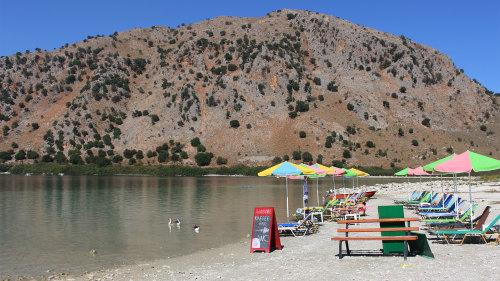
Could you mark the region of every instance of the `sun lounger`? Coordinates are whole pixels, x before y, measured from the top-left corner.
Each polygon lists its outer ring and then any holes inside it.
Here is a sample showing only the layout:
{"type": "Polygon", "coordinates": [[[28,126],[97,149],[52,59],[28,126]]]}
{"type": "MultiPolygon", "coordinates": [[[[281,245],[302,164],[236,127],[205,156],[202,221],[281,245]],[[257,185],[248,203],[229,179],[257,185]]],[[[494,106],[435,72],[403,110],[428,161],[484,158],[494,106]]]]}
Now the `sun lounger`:
{"type": "MultiPolygon", "coordinates": [[[[457,230],[466,230],[470,229],[470,222],[464,222],[466,221],[459,223],[439,223],[431,224],[431,227],[440,227],[440,229],[433,229],[429,232],[432,234],[436,234],[434,233],[438,231],[457,230]]],[[[490,212],[490,206],[487,206],[481,215],[473,220],[474,227],[473,230],[482,230],[484,224],[490,212]]]]}
{"type": "MultiPolygon", "coordinates": [[[[421,220],[421,221],[425,223],[430,227],[452,227],[451,223],[452,224],[456,224],[454,225],[457,226],[461,224],[465,224],[466,220],[470,217],[471,212],[469,208],[465,214],[458,219],[454,218],[442,219],[437,218],[421,220]]],[[[477,221],[483,217],[487,217],[488,216],[490,207],[488,205],[483,212],[482,215],[475,218],[474,221],[477,221]]],[[[477,205],[476,203],[474,209],[478,206],[477,205]]]]}
{"type": "Polygon", "coordinates": [[[491,230],[496,223],[500,220],[500,214],[483,230],[454,230],[436,231],[435,234],[444,236],[445,241],[449,244],[458,244],[453,242],[459,241],[458,242],[459,245],[462,245],[467,238],[473,236],[480,236],[486,244],[494,244],[498,245],[500,238],[498,238],[499,234],[498,229],[491,233],[491,230]],[[488,242],[488,235],[497,235],[495,242],[488,242]],[[462,238],[461,241],[459,238],[462,238]]]}
{"type": "Polygon", "coordinates": [[[462,208],[466,201],[465,200],[460,202],[457,206],[454,203],[451,207],[448,212],[423,212],[417,213],[423,217],[428,218],[443,218],[456,216],[458,217],[462,215],[464,215],[458,213],[461,208],[462,208]]]}
{"type": "Polygon", "coordinates": [[[297,236],[304,236],[309,233],[313,233],[317,230],[317,226],[313,225],[312,220],[311,222],[312,212],[310,212],[304,219],[298,223],[281,223],[277,225],[278,227],[278,231],[280,235],[290,235],[290,234],[296,237],[297,236]]]}

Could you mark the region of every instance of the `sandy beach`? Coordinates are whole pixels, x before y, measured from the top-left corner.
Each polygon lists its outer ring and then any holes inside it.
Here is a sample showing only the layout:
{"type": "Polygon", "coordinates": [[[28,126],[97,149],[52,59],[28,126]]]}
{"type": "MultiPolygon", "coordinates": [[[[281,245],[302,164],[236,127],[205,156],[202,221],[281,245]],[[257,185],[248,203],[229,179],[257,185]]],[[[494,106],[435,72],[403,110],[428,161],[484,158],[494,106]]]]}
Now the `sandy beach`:
{"type": "MultiPolygon", "coordinates": [[[[250,253],[250,236],[245,237],[238,243],[201,251],[190,255],[113,268],[84,274],[80,276],[71,276],[56,274],[48,277],[49,280],[312,280],[316,279],[367,280],[421,280],[427,278],[434,280],[494,280],[498,278],[500,252],[498,246],[490,246],[482,244],[471,244],[460,246],[455,246],[429,241],[435,260],[419,256],[409,257],[407,261],[398,256],[346,256],[341,261],[338,257],[338,242],[329,240],[333,236],[338,235],[336,230],[339,226],[334,222],[324,222],[320,227],[318,233],[302,237],[280,237],[283,250],[276,250],[270,253],[250,253]]],[[[440,192],[442,186],[451,193],[453,186],[453,181],[379,185],[369,188],[378,190],[375,198],[369,201],[370,209],[365,218],[378,218],[377,205],[391,205],[393,199],[408,197],[409,191],[421,188],[425,190],[433,189],[440,192]]],[[[480,213],[488,204],[493,208],[487,221],[488,225],[500,212],[500,182],[480,182],[472,181],[473,201],[480,203],[477,209],[480,213]]],[[[380,241],[355,241],[350,244],[352,249],[375,250],[383,248],[380,241]]],[[[467,183],[461,179],[459,183],[459,195],[468,200],[469,196],[467,183]]],[[[413,212],[405,210],[405,217],[417,217],[413,212]]]]}

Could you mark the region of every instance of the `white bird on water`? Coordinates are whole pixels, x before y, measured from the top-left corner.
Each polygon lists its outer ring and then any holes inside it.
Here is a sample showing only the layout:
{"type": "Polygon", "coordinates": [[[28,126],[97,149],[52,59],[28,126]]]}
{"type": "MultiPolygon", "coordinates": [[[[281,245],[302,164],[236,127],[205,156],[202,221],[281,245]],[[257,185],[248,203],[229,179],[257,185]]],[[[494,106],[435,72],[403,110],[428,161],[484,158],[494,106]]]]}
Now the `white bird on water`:
{"type": "Polygon", "coordinates": [[[199,232],[200,228],[200,227],[195,224],[193,224],[193,229],[195,232],[199,232]]]}
{"type": "Polygon", "coordinates": [[[181,223],[179,219],[176,219],[172,220],[172,218],[169,218],[169,226],[177,226],[179,227],[181,223]]]}

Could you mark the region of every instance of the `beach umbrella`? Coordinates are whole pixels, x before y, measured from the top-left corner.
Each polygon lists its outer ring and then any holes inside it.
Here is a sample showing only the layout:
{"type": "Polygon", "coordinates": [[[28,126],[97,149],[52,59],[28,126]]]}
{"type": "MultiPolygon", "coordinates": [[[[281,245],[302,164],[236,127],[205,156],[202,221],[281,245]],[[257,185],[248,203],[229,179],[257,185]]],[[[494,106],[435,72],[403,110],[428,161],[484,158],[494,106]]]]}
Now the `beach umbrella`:
{"type": "Polygon", "coordinates": [[[408,174],[408,172],[409,168],[405,168],[405,169],[399,171],[394,174],[394,175],[399,176],[407,176],[408,174]]]}
{"type": "MultiPolygon", "coordinates": [[[[334,187],[334,194],[335,192],[335,182],[334,178],[337,177],[338,177],[345,173],[343,170],[332,166],[333,167],[328,167],[318,163],[317,163],[312,166],[313,167],[326,171],[326,175],[327,175],[331,176],[333,181],[334,187]]],[[[319,194],[318,196],[318,206],[319,204],[319,194]]]]}
{"type": "Polygon", "coordinates": [[[371,176],[367,173],[354,168],[350,168],[352,169],[348,169],[351,171],[355,173],[356,173],[356,177],[357,187],[359,190],[359,177],[362,177],[371,176]]]}
{"type": "MultiPolygon", "coordinates": [[[[302,163],[301,166],[303,166],[315,171],[317,173],[313,175],[308,176],[311,178],[316,178],[317,182],[317,203],[319,207],[319,179],[320,177],[324,177],[326,176],[328,171],[324,169],[314,166],[310,166],[302,163]]],[[[327,168],[326,166],[325,168],[327,168]]]]}
{"type": "Polygon", "coordinates": [[[259,173],[258,172],[258,176],[271,176],[286,177],[286,186],[287,208],[287,220],[289,223],[289,211],[288,188],[288,176],[297,175],[312,175],[316,172],[308,168],[285,161],[281,163],[271,167],[259,173]]]}
{"type": "Polygon", "coordinates": [[[455,155],[450,159],[439,164],[434,167],[435,170],[441,172],[449,172],[454,173],[455,177],[457,173],[469,173],[469,191],[470,195],[471,217],[471,231],[473,228],[473,223],[472,216],[473,218],[472,205],[472,196],[470,180],[470,172],[473,171],[477,172],[484,171],[489,171],[493,170],[500,169],[500,160],[499,160],[475,153],[467,150],[463,154],[455,155]]]}
{"type": "Polygon", "coordinates": [[[448,156],[444,158],[443,158],[431,163],[424,166],[422,168],[426,171],[436,172],[434,168],[438,165],[442,163],[451,159],[455,154],[452,154],[448,156]]]}
{"type": "MultiPolygon", "coordinates": [[[[434,167],[452,158],[455,154],[452,154],[448,156],[444,158],[443,158],[431,163],[424,166],[423,167],[424,170],[427,171],[436,172],[438,172],[434,170],[434,167]]],[[[444,195],[444,185],[442,181],[441,182],[442,192],[444,195]]],[[[439,174],[442,175],[442,174],[443,173],[439,174]]],[[[444,205],[444,200],[443,203],[444,205]]]]}

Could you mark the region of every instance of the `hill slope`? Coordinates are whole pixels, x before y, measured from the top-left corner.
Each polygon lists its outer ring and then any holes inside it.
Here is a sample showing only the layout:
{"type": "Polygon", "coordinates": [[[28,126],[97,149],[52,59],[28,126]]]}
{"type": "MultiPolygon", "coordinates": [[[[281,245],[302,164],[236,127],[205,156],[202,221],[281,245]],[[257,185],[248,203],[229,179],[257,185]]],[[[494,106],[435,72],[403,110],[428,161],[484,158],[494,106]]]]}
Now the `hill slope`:
{"type": "Polygon", "coordinates": [[[11,55],[0,59],[1,122],[4,129],[0,151],[31,151],[31,158],[45,155],[44,161],[72,156],[75,163],[82,158],[91,162],[103,157],[120,162],[119,154],[146,163],[179,161],[192,165],[198,150],[189,143],[198,137],[207,151],[228,160],[228,164],[268,164],[276,156],[292,155],[294,151],[309,152],[315,160],[321,153],[324,163],[342,159],[350,165],[408,166],[442,157],[452,150],[459,152],[468,149],[498,157],[500,144],[494,136],[499,132],[499,114],[495,99],[485,88],[456,68],[450,58],[436,50],[407,39],[357,25],[332,16],[303,11],[279,10],[260,18],[220,17],[177,28],[157,27],[131,30],[107,36],[92,37],[52,52],[38,50],[32,53],[11,55]],[[168,143],[168,156],[160,146],[168,143]]]}

